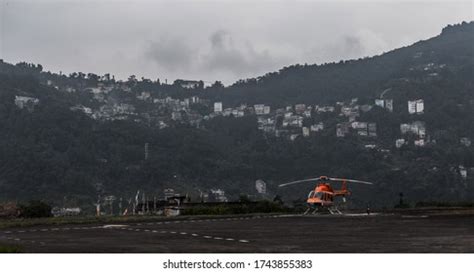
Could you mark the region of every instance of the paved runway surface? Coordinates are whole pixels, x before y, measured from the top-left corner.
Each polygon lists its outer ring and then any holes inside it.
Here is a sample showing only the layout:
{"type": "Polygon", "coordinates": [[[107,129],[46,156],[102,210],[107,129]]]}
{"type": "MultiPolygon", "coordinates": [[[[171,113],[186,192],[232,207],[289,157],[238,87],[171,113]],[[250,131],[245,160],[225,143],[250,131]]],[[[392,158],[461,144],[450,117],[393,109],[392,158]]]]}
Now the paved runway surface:
{"type": "Polygon", "coordinates": [[[145,252],[168,253],[196,252],[200,253],[213,252],[311,252],[337,252],[365,253],[376,252],[408,253],[417,252],[474,252],[474,215],[376,215],[351,214],[342,216],[332,216],[328,215],[308,216],[294,215],[225,217],[205,219],[172,219],[160,221],[114,225],[84,225],[40,226],[0,230],[0,243],[19,245],[26,252],[71,253],[116,253],[145,252]]]}

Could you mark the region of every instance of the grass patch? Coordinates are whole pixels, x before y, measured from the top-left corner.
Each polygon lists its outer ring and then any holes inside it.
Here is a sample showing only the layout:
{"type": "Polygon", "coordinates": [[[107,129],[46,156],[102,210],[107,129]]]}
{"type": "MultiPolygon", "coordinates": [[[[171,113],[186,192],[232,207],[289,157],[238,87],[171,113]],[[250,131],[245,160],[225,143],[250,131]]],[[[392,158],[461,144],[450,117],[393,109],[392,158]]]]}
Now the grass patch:
{"type": "MultiPolygon", "coordinates": [[[[94,224],[115,224],[140,222],[157,221],[171,218],[170,217],[159,215],[131,215],[127,216],[100,216],[102,217],[90,216],[60,217],[38,218],[26,218],[0,219],[0,229],[8,228],[25,227],[40,226],[45,225],[49,226],[53,225],[94,224]]],[[[214,206],[196,206],[184,209],[181,216],[172,217],[173,219],[186,218],[190,216],[208,216],[246,214],[285,213],[295,213],[294,209],[290,209],[278,203],[267,201],[261,201],[257,202],[246,202],[230,204],[221,204],[214,206]]]]}
{"type": "Polygon", "coordinates": [[[267,213],[289,213],[294,211],[278,203],[267,201],[258,201],[260,202],[236,203],[222,204],[211,206],[205,204],[192,207],[184,209],[182,212],[183,215],[219,215],[242,214],[267,213]]]}
{"type": "Polygon", "coordinates": [[[0,245],[0,253],[20,253],[22,252],[20,247],[19,246],[5,245],[0,245]]]}

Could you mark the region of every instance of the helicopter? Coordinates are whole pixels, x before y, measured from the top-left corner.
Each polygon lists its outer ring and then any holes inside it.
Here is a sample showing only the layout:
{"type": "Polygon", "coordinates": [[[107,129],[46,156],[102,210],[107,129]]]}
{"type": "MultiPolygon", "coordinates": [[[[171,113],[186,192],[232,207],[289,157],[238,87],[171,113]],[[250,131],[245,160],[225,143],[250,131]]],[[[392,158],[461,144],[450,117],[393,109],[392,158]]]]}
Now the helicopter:
{"type": "Polygon", "coordinates": [[[311,181],[319,182],[315,187],[308,195],[307,200],[308,208],[304,214],[308,214],[313,208],[312,214],[314,214],[320,210],[325,209],[332,214],[342,214],[335,204],[333,197],[342,196],[343,202],[347,202],[345,197],[351,194],[347,187],[347,182],[371,185],[374,183],[365,181],[351,179],[339,178],[334,178],[326,176],[321,176],[316,178],[312,178],[294,181],[278,185],[280,187],[284,187],[305,182],[313,182],[311,181]],[[342,186],[340,190],[334,190],[330,183],[332,181],[342,182],[342,186]]]}

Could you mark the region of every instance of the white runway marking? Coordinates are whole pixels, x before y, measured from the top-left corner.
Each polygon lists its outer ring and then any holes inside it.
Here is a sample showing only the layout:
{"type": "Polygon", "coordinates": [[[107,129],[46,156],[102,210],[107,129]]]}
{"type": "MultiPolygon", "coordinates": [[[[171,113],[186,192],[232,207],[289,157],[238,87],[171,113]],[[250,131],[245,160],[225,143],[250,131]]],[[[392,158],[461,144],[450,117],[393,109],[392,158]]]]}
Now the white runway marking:
{"type": "MultiPolygon", "coordinates": [[[[22,240],[21,238],[13,237],[1,237],[4,239],[16,241],[18,242],[21,241],[25,243],[30,243],[34,244],[37,243],[36,241],[32,240],[22,240]]],[[[44,242],[37,242],[40,244],[43,246],[46,244],[44,242]]]]}
{"type": "MultiPolygon", "coordinates": [[[[168,231],[161,231],[145,229],[130,229],[120,228],[124,230],[139,231],[148,232],[164,234],[168,233],[172,234],[189,235],[193,236],[194,237],[198,237],[201,235],[199,235],[196,233],[194,233],[190,234],[186,232],[168,231]]],[[[230,241],[237,241],[236,239],[232,238],[226,238],[214,236],[205,235],[200,237],[207,239],[221,240],[230,241]]],[[[245,240],[238,240],[238,242],[243,243],[248,243],[251,241],[245,240]]]]}
{"type": "Polygon", "coordinates": [[[126,227],[129,225],[105,225],[101,227],[104,228],[116,228],[123,227],[121,228],[126,227]]]}
{"type": "Polygon", "coordinates": [[[185,223],[193,223],[212,222],[233,221],[239,221],[258,219],[268,219],[286,217],[293,216],[295,215],[270,215],[266,216],[258,215],[257,216],[237,217],[216,218],[200,219],[181,220],[171,221],[160,221],[156,222],[140,223],[136,223],[135,226],[150,225],[174,224],[185,223]]]}
{"type": "Polygon", "coordinates": [[[402,218],[427,218],[430,216],[426,215],[402,215],[402,218]]]}

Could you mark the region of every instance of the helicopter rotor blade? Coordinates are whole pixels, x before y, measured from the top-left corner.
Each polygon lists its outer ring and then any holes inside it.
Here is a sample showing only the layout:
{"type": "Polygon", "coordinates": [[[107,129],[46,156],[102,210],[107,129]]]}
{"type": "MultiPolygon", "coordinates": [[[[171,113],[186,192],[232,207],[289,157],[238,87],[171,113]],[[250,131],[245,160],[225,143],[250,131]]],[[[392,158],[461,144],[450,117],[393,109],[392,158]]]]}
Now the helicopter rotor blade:
{"type": "Polygon", "coordinates": [[[299,180],[294,181],[278,185],[280,186],[278,187],[283,187],[295,184],[304,183],[302,182],[318,181],[320,180],[320,177],[316,178],[311,178],[307,179],[299,180]]]}
{"type": "Polygon", "coordinates": [[[357,183],[369,185],[373,185],[373,183],[372,182],[357,180],[352,179],[336,178],[329,178],[329,180],[334,181],[339,181],[343,182],[344,181],[353,183],[357,183]]]}

